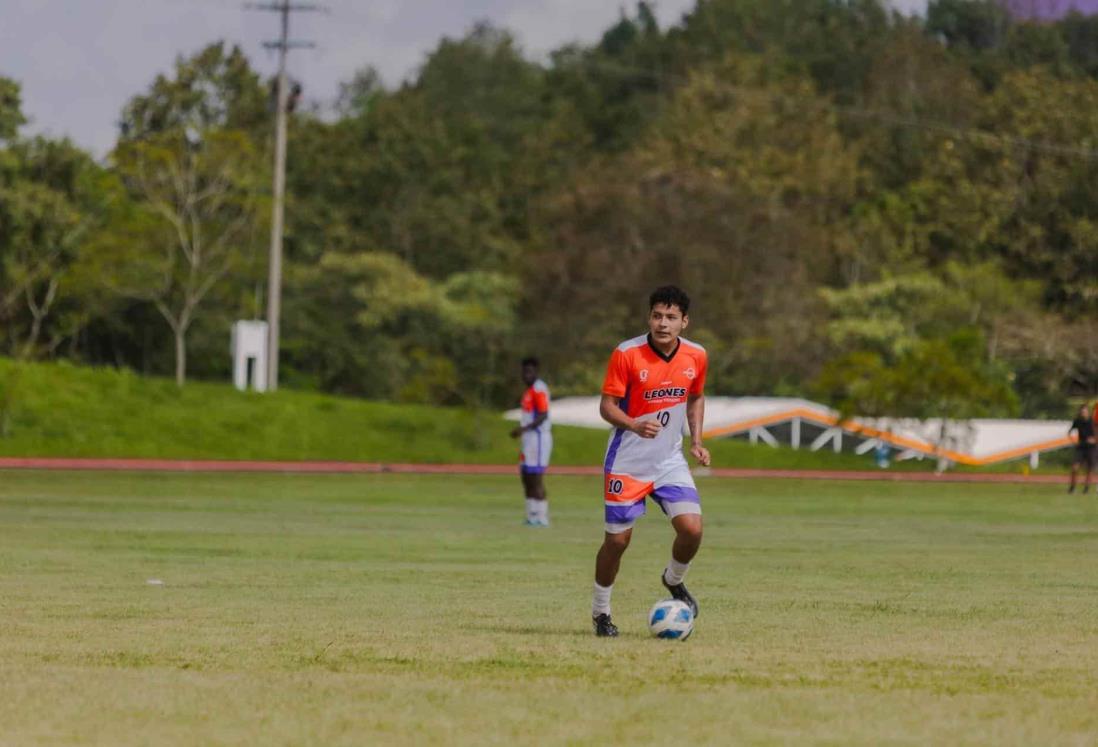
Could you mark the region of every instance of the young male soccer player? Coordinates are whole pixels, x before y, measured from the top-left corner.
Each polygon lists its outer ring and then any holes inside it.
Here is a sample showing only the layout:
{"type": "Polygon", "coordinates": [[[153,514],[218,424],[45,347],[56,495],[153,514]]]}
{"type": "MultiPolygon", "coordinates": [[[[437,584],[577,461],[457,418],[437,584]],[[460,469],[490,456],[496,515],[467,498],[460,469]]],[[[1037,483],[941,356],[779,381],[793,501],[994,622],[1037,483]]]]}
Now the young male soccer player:
{"type": "Polygon", "coordinates": [[[512,437],[521,438],[520,475],[524,490],[526,509],[525,525],[545,527],[549,526],[548,504],[543,475],[547,470],[552,449],[551,424],[549,420],[549,406],[550,398],[548,386],[538,376],[539,362],[536,358],[528,357],[521,362],[521,378],[526,387],[521,400],[520,425],[511,432],[512,437]]]}
{"type": "Polygon", "coordinates": [[[1068,492],[1072,493],[1075,489],[1077,476],[1080,466],[1084,466],[1085,474],[1082,492],[1086,493],[1089,488],[1095,457],[1096,446],[1095,425],[1092,420],[1087,406],[1083,405],[1079,409],[1077,417],[1073,421],[1067,433],[1076,432],[1077,440],[1075,455],[1071,469],[1071,477],[1068,492]]]}
{"type": "Polygon", "coordinates": [[[649,298],[648,334],[622,342],[612,354],[602,391],[600,415],[613,426],[604,463],[605,536],[597,556],[592,612],[596,636],[614,637],[619,633],[611,618],[610,596],[623,554],[629,544],[635,520],[646,512],[646,497],[651,497],[669,518],[676,534],[669,563],[660,579],[673,597],[687,603],[697,616],[698,604],[682,582],[703,538],[699,496],[682,451],[683,424],[688,423],[691,436],[691,453],[704,467],[710,465],[710,454],[702,444],[707,356],[704,348],[679,336],[688,326],[689,297],[674,285],[656,289],[649,298]]]}

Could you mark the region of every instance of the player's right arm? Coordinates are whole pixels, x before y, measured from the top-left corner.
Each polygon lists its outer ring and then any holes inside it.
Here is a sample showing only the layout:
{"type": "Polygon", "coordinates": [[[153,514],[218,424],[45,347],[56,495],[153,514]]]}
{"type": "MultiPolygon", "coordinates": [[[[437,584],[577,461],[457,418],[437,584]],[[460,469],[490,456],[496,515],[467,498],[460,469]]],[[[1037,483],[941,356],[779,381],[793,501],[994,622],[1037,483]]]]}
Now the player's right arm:
{"type": "Polygon", "coordinates": [[[633,432],[644,438],[655,438],[661,429],[660,423],[653,419],[641,420],[631,418],[620,408],[617,397],[603,393],[601,397],[600,406],[600,416],[614,427],[633,432]]]}
{"type": "Polygon", "coordinates": [[[659,433],[661,425],[653,419],[640,420],[631,418],[618,404],[628,391],[630,372],[630,366],[623,351],[619,348],[612,353],[603,385],[600,406],[600,416],[614,427],[635,433],[643,438],[653,438],[659,433]]]}

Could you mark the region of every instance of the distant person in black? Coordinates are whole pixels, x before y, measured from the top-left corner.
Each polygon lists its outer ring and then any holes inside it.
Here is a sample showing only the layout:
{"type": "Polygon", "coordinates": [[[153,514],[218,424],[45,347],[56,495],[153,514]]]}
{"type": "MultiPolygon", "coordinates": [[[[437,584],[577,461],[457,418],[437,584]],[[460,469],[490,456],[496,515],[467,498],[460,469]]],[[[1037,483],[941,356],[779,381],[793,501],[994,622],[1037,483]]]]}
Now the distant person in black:
{"type": "Polygon", "coordinates": [[[1075,457],[1072,465],[1070,486],[1068,492],[1074,492],[1076,484],[1077,474],[1081,465],[1085,466],[1086,474],[1082,492],[1086,493],[1090,485],[1096,447],[1095,427],[1087,406],[1083,405],[1079,410],[1077,416],[1069,429],[1068,433],[1076,432],[1077,438],[1075,457]]]}

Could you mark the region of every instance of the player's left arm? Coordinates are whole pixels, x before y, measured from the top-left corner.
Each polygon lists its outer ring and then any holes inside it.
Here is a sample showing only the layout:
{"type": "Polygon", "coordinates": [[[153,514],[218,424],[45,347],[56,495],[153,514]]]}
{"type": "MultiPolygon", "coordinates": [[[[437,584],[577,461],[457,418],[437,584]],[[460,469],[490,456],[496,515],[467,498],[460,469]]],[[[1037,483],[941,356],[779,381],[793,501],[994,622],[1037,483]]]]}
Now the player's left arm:
{"type": "Polygon", "coordinates": [[[1068,432],[1068,437],[1071,438],[1073,432],[1076,434],[1075,437],[1076,442],[1081,446],[1084,442],[1082,436],[1082,432],[1078,425],[1076,421],[1073,421],[1070,426],[1068,432]]]}
{"type": "Polygon", "coordinates": [[[695,394],[689,396],[687,400],[687,419],[691,437],[690,453],[701,465],[706,467],[710,466],[711,458],[709,451],[703,445],[702,436],[703,430],[705,399],[703,394],[695,394]]]}
{"type": "Polygon", "coordinates": [[[709,451],[703,445],[703,431],[705,402],[704,393],[708,364],[707,356],[703,352],[696,360],[696,368],[687,398],[687,421],[691,436],[690,454],[704,467],[710,466],[711,458],[709,451]]]}
{"type": "Polygon", "coordinates": [[[545,411],[537,413],[531,423],[525,426],[525,430],[535,430],[547,420],[548,416],[548,411],[545,411]]]}
{"type": "Polygon", "coordinates": [[[548,411],[544,412],[538,412],[530,423],[524,426],[520,425],[512,429],[511,434],[512,438],[517,438],[525,432],[535,430],[544,423],[548,416],[548,411]]]}

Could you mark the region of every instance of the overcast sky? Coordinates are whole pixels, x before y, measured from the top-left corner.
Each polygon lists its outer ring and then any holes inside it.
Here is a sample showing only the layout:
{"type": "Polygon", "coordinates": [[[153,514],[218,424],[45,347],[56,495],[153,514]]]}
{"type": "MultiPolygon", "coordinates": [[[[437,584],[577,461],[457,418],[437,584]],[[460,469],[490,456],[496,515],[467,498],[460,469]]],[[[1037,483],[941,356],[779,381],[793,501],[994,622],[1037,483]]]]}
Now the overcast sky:
{"type": "MultiPolygon", "coordinates": [[[[119,112],[129,97],[145,89],[158,72],[168,72],[177,55],[191,53],[217,38],[239,43],[262,74],[274,72],[275,59],[261,44],[277,35],[277,14],[245,10],[243,0],[0,0],[0,74],[16,79],[23,87],[24,110],[32,122],[25,131],[67,136],[101,156],[113,145],[119,112]]],[[[621,6],[633,7],[634,0],[322,0],[331,13],[295,13],[291,30],[293,37],[318,42],[318,49],[293,52],[291,73],[305,84],[307,99],[328,101],[335,97],[339,81],[348,80],[356,69],[370,64],[380,69],[387,83],[396,84],[413,72],[442,36],[460,36],[477,20],[488,19],[515,32],[526,52],[537,56],[570,41],[592,42],[619,16],[621,6]]],[[[677,22],[695,0],[656,0],[657,13],[664,27],[677,22]]],[[[894,5],[907,12],[925,9],[926,0],[895,0],[894,5]]]]}

